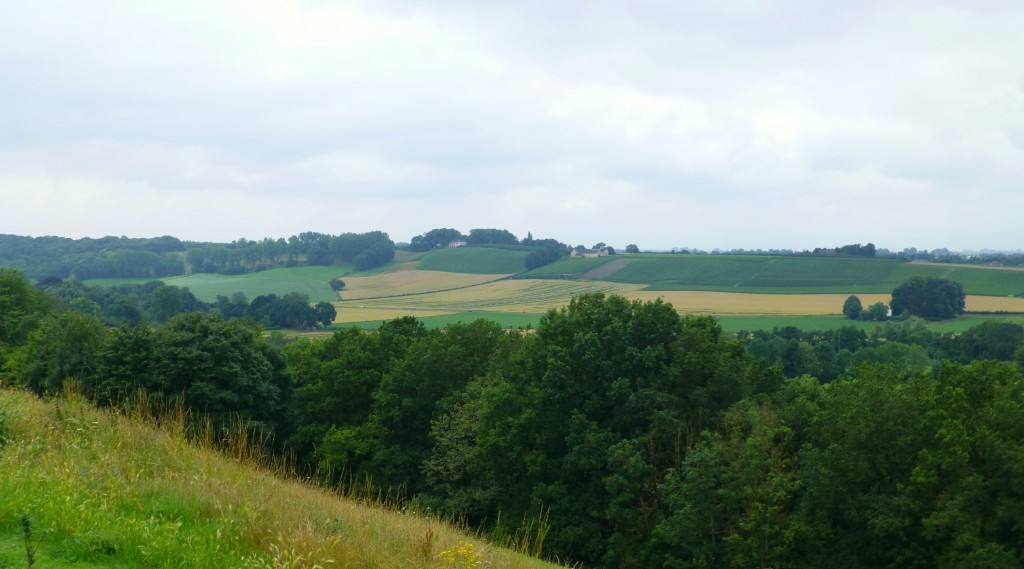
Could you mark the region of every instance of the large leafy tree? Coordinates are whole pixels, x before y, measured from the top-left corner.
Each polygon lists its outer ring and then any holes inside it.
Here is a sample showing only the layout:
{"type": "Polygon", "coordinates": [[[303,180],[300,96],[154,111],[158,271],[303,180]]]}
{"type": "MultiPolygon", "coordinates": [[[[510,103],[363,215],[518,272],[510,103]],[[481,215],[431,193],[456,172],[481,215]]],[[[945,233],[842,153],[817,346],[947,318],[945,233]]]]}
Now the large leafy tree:
{"type": "Polygon", "coordinates": [[[440,506],[458,508],[474,517],[517,521],[546,512],[551,528],[546,542],[556,554],[607,566],[629,566],[642,562],[648,537],[660,514],[657,484],[664,471],[681,463],[686,440],[715,421],[719,414],[748,391],[748,362],[740,346],[724,336],[712,318],[681,319],[670,305],[660,302],[644,303],[593,293],[575,298],[566,309],[548,312],[537,329],[478,381],[469,385],[466,398],[434,423],[435,453],[425,466],[440,506]]]}
{"type": "Polygon", "coordinates": [[[84,384],[88,382],[96,369],[98,354],[107,339],[107,330],[98,318],[73,311],[67,311],[53,314],[45,318],[30,335],[26,344],[17,350],[9,363],[18,381],[23,385],[38,393],[60,393],[66,380],[74,380],[84,384]]]}
{"type": "Polygon", "coordinates": [[[153,383],[156,390],[173,399],[181,399],[189,409],[212,416],[218,426],[229,425],[234,416],[241,416],[253,426],[265,431],[273,431],[283,424],[284,407],[290,387],[283,359],[274,347],[262,341],[260,328],[246,320],[224,321],[220,316],[189,313],[176,316],[157,331],[154,352],[156,366],[153,383]]]}
{"type": "Polygon", "coordinates": [[[0,269],[0,365],[4,364],[5,352],[24,343],[31,331],[37,327],[44,316],[54,310],[56,305],[54,299],[34,288],[21,271],[10,269],[0,269]]]}
{"type": "Polygon", "coordinates": [[[910,314],[933,320],[949,319],[963,313],[965,308],[965,294],[960,283],[946,279],[915,275],[895,288],[892,293],[892,300],[890,304],[895,316],[906,312],[910,314]]]}

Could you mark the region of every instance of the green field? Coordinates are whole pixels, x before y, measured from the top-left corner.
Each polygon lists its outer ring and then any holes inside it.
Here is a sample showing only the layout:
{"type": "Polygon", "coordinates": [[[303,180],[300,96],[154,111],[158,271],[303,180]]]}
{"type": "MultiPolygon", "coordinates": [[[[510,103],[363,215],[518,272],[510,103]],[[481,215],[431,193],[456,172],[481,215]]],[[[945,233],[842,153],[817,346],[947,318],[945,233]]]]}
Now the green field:
{"type": "Polygon", "coordinates": [[[525,267],[526,252],[494,248],[478,247],[463,247],[454,249],[439,249],[425,254],[419,259],[417,269],[474,274],[510,274],[522,272],[525,267]]]}
{"type": "MultiPolygon", "coordinates": [[[[194,274],[159,279],[167,284],[187,288],[199,299],[206,302],[213,302],[218,295],[230,296],[234,292],[243,292],[250,300],[258,296],[273,293],[281,295],[291,292],[300,292],[308,294],[312,302],[331,301],[337,300],[337,295],[328,285],[329,280],[351,270],[352,266],[312,266],[275,269],[242,275],[194,274]]],[[[109,286],[124,284],[143,283],[154,279],[97,279],[84,282],[90,285],[109,286]]]]}
{"type": "Polygon", "coordinates": [[[638,254],[586,259],[568,258],[526,273],[521,276],[536,278],[579,278],[607,263],[629,259],[619,268],[601,277],[605,281],[648,285],[648,290],[696,290],[749,293],[888,293],[912,275],[948,278],[960,282],[968,294],[999,296],[1024,296],[1024,270],[1004,270],[995,268],[914,263],[888,259],[753,256],[725,255],[638,254]]]}
{"type": "MultiPolygon", "coordinates": [[[[458,322],[470,322],[481,319],[486,319],[496,322],[504,328],[536,328],[543,314],[532,314],[489,312],[463,312],[455,314],[417,318],[429,329],[441,328],[451,323],[458,322]]],[[[352,327],[375,330],[384,322],[381,321],[367,321],[335,325],[336,330],[352,327]]]]}

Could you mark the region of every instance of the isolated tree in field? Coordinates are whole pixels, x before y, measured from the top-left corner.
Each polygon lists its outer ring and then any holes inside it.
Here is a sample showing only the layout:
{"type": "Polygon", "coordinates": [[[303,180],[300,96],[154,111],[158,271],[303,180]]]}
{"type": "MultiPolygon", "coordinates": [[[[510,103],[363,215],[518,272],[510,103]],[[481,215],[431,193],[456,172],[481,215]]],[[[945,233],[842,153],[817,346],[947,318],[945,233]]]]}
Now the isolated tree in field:
{"type": "Polygon", "coordinates": [[[843,313],[847,318],[856,320],[858,319],[863,309],[862,303],[858,297],[854,295],[850,295],[845,301],[843,307],[843,313]]]}
{"type": "Polygon", "coordinates": [[[332,278],[329,282],[329,286],[336,292],[341,290],[345,288],[345,283],[342,279],[338,278],[332,278]]]}
{"type": "Polygon", "coordinates": [[[630,244],[626,246],[625,251],[627,253],[639,253],[639,249],[637,245],[635,244],[630,244]]]}
{"type": "Polygon", "coordinates": [[[965,294],[960,283],[946,279],[931,277],[923,277],[915,275],[893,290],[891,306],[894,315],[902,314],[905,310],[910,314],[933,320],[949,319],[963,313],[965,308],[965,294]]]}
{"type": "Polygon", "coordinates": [[[337,314],[335,307],[331,303],[322,301],[313,306],[313,317],[314,321],[325,326],[332,324],[337,314]]]}

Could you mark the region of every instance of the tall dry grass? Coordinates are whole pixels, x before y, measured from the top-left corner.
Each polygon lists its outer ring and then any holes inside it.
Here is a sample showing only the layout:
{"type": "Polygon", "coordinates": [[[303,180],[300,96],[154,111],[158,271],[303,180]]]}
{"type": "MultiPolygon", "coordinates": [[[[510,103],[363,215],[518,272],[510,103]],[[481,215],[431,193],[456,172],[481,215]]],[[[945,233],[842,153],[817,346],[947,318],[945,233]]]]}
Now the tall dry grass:
{"type": "Polygon", "coordinates": [[[120,413],[98,410],[74,393],[47,401],[20,390],[0,389],[0,410],[7,439],[0,452],[0,566],[25,566],[25,553],[11,544],[20,543],[22,517],[27,515],[32,525],[37,567],[229,567],[282,568],[451,567],[451,561],[439,554],[472,543],[480,567],[540,568],[552,566],[467,535],[446,521],[395,510],[365,497],[355,501],[306,481],[295,480],[287,462],[269,456],[244,428],[233,436],[218,435],[207,423],[193,421],[181,407],[155,410],[141,397],[120,413]]]}

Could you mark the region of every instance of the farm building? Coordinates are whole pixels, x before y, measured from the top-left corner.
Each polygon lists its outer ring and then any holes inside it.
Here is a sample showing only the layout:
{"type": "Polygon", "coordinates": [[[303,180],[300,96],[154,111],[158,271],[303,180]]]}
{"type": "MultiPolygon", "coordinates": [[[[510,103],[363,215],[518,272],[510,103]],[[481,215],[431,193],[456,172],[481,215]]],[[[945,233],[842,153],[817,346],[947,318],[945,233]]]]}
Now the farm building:
{"type": "Polygon", "coordinates": [[[453,241],[448,244],[448,248],[456,248],[463,247],[467,245],[467,241],[453,241]]]}
{"type": "Polygon", "coordinates": [[[608,246],[596,249],[577,248],[572,251],[571,256],[574,257],[590,258],[606,256],[610,254],[608,246]]]}

